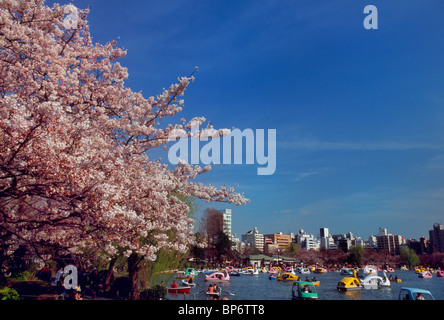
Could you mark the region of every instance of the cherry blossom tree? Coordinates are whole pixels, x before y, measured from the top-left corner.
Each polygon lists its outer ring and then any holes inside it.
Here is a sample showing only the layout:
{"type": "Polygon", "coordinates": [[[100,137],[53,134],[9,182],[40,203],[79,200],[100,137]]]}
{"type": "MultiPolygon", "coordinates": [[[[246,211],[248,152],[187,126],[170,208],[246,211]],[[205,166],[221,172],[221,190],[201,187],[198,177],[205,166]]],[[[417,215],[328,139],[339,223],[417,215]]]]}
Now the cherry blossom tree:
{"type": "Polygon", "coordinates": [[[50,247],[76,252],[81,248],[100,248],[110,256],[115,255],[118,249],[124,249],[125,255],[137,261],[141,259],[153,261],[161,247],[183,252],[191,242],[193,221],[185,215],[190,210],[182,198],[192,196],[209,201],[221,201],[240,205],[249,201],[231,188],[218,188],[196,182],[197,176],[211,169],[180,163],[174,168],[148,156],[151,149],[167,146],[169,134],[175,130],[186,131],[190,136],[192,124],[205,122],[203,117],[173,122],[184,105],[181,98],[194,77],[183,77],[158,95],[147,98],[124,85],[129,72],[117,61],[127,53],[117,46],[115,41],[93,44],[87,20],[88,9],[82,10],[70,5],[48,7],[42,0],[1,0],[0,5],[0,227],[2,255],[9,255],[21,244],[39,255],[41,248],[50,247]]]}

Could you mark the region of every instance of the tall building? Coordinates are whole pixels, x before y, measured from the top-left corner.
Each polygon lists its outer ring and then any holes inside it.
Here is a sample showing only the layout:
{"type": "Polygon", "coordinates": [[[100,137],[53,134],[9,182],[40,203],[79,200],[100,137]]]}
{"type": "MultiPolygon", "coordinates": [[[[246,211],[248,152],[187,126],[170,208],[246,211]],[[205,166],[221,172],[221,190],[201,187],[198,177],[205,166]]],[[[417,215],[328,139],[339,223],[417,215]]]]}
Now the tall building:
{"type": "Polygon", "coordinates": [[[393,255],[399,255],[400,253],[400,247],[403,243],[403,237],[398,235],[393,235],[389,234],[387,235],[380,235],[376,236],[377,243],[377,247],[378,251],[386,251],[393,255]]]}
{"type": "Polygon", "coordinates": [[[232,213],[231,209],[225,209],[221,211],[223,215],[223,230],[226,235],[231,239],[232,237],[232,213]]]}
{"type": "Polygon", "coordinates": [[[320,248],[323,249],[328,249],[329,247],[329,232],[328,228],[320,228],[320,248]]]}
{"type": "Polygon", "coordinates": [[[257,227],[254,227],[254,229],[249,231],[245,234],[242,235],[242,241],[263,252],[264,248],[264,235],[259,233],[257,227]]]}
{"type": "Polygon", "coordinates": [[[308,234],[302,229],[300,229],[298,234],[295,235],[295,241],[299,246],[301,249],[310,250],[319,250],[319,244],[316,240],[313,235],[309,234],[308,234]]]}
{"type": "Polygon", "coordinates": [[[444,252],[444,228],[442,224],[435,223],[432,230],[429,230],[430,244],[431,242],[432,250],[435,252],[444,252]]]}

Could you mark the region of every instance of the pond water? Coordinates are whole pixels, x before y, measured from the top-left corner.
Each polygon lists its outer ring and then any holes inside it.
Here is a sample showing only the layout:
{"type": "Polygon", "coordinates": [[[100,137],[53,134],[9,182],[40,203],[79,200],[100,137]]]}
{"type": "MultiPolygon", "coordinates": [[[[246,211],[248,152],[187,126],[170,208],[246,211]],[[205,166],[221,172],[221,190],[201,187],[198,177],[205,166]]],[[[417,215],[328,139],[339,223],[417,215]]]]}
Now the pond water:
{"type": "MultiPolygon", "coordinates": [[[[319,300],[397,300],[401,287],[412,287],[430,290],[436,300],[444,300],[444,278],[440,278],[435,275],[430,279],[422,279],[413,271],[406,271],[398,270],[388,275],[396,276],[403,281],[401,283],[391,282],[391,286],[387,288],[375,289],[362,289],[357,291],[347,292],[338,292],[336,288],[337,283],[345,276],[337,272],[327,272],[322,274],[314,273],[306,275],[300,275],[303,281],[307,276],[311,279],[314,276],[321,283],[317,288],[319,300]]],[[[217,285],[222,288],[223,294],[231,300],[291,300],[291,294],[292,282],[285,282],[274,280],[269,280],[269,275],[265,273],[259,273],[259,275],[242,275],[238,277],[232,276],[228,283],[218,283],[217,285]]],[[[168,294],[167,298],[171,300],[206,300],[206,296],[205,292],[209,285],[205,280],[205,274],[199,273],[194,279],[196,286],[191,289],[190,294],[168,294]]]]}

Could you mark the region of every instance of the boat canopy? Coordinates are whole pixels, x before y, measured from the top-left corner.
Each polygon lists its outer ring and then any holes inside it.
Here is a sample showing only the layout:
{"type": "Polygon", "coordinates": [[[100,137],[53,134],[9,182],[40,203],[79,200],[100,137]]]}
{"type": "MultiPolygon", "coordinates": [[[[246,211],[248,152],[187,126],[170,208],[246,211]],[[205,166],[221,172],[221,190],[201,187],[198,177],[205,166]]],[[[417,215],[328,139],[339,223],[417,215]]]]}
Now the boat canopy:
{"type": "Polygon", "coordinates": [[[402,300],[416,300],[416,299],[418,295],[419,294],[423,295],[424,299],[427,300],[435,300],[431,292],[427,290],[423,289],[407,287],[401,287],[401,289],[399,295],[399,299],[402,300]]]}

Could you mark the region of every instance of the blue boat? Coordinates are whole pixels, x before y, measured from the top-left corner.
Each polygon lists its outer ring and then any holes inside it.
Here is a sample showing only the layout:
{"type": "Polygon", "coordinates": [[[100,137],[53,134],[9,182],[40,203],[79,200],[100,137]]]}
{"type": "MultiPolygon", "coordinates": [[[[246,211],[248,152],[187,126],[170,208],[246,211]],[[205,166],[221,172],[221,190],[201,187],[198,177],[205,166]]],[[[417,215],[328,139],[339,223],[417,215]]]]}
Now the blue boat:
{"type": "Polygon", "coordinates": [[[435,300],[431,292],[427,290],[417,288],[401,287],[401,289],[399,295],[399,300],[435,300]]]}

